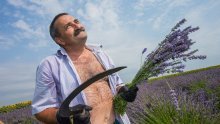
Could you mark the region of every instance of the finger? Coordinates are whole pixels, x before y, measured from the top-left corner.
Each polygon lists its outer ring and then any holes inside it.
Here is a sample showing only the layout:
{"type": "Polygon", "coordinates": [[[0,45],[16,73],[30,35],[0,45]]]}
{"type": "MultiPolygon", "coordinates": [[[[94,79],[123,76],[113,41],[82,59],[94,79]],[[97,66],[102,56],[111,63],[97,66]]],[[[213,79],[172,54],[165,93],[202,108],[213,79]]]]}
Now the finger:
{"type": "Polygon", "coordinates": [[[119,90],[118,93],[121,93],[126,92],[130,89],[126,86],[122,86],[119,90]]]}
{"type": "Polygon", "coordinates": [[[76,113],[81,113],[85,107],[85,105],[81,104],[79,104],[73,107],[71,107],[69,108],[71,112],[76,113]]]}
{"type": "Polygon", "coordinates": [[[91,106],[87,106],[86,104],[85,109],[87,111],[91,111],[92,109],[92,107],[91,106]]]}
{"type": "Polygon", "coordinates": [[[90,117],[90,113],[87,111],[83,111],[85,112],[79,113],[74,115],[74,117],[80,119],[80,120],[84,120],[90,117]]]}
{"type": "Polygon", "coordinates": [[[69,109],[71,110],[69,111],[79,112],[77,111],[82,111],[84,109],[82,108],[73,107],[69,109]]]}

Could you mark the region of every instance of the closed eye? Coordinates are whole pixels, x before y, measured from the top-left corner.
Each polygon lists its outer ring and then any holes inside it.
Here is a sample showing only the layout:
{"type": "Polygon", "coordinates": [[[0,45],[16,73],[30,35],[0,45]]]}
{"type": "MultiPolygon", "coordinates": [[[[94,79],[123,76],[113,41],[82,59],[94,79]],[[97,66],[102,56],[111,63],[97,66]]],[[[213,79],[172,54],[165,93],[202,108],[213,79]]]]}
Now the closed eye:
{"type": "Polygon", "coordinates": [[[69,29],[71,27],[71,23],[69,23],[71,22],[67,23],[64,27],[65,30],[69,29]]]}
{"type": "Polygon", "coordinates": [[[73,22],[77,24],[79,24],[79,20],[78,19],[74,19],[73,22]]]}
{"type": "Polygon", "coordinates": [[[80,23],[78,19],[75,19],[71,22],[67,23],[64,27],[65,30],[69,29],[73,24],[73,23],[78,24],[80,23]]]}

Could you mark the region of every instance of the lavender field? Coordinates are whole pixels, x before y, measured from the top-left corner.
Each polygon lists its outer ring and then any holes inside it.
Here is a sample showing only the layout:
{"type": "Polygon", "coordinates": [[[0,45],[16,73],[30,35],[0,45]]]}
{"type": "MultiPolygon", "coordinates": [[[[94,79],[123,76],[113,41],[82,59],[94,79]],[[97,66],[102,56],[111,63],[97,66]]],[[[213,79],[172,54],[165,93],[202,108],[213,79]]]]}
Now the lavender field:
{"type": "Polygon", "coordinates": [[[139,90],[137,98],[134,102],[128,105],[127,112],[133,124],[178,124],[219,124],[220,120],[220,66],[215,66],[217,67],[206,69],[202,69],[199,71],[193,71],[189,73],[184,73],[180,75],[168,76],[165,78],[160,78],[153,80],[149,80],[148,82],[144,82],[139,85],[139,90]],[[169,82],[170,87],[176,92],[175,96],[172,94],[170,94],[170,90],[166,82],[169,82]],[[176,97],[178,100],[178,110],[173,98],[176,97]]]}
{"type": "Polygon", "coordinates": [[[5,113],[0,113],[0,121],[3,121],[1,122],[0,123],[1,124],[1,123],[10,124],[40,124],[40,122],[35,119],[37,118],[34,118],[31,114],[31,106],[29,106],[19,109],[17,109],[13,111],[5,113]]]}
{"type": "MultiPolygon", "coordinates": [[[[169,76],[161,78],[153,79],[142,83],[138,85],[139,89],[137,98],[134,103],[129,103],[128,106],[127,113],[132,123],[133,124],[197,124],[218,124],[220,121],[220,65],[217,66],[199,70],[196,70],[178,75],[169,76]],[[174,92],[175,90],[175,94],[169,92],[171,91],[167,84],[167,81],[174,92]],[[175,97],[177,101],[175,103],[175,97]]],[[[8,124],[18,124],[16,123],[25,124],[40,124],[31,114],[30,106],[26,106],[26,107],[9,112],[5,113],[0,113],[0,119],[3,123],[8,124]]]]}

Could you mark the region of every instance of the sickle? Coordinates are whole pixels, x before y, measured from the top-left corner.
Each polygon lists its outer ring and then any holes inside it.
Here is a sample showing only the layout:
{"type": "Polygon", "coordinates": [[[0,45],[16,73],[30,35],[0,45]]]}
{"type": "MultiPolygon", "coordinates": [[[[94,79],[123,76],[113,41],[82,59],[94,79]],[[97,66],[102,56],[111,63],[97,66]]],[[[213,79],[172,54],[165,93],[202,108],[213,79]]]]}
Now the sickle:
{"type": "Polygon", "coordinates": [[[106,76],[110,75],[121,70],[122,69],[126,68],[126,66],[120,66],[122,67],[118,67],[104,71],[105,72],[100,73],[89,79],[80,85],[75,90],[71,92],[69,96],[63,101],[59,109],[59,112],[61,116],[65,117],[69,117],[70,115],[69,105],[70,103],[79,93],[90,85],[97,81],[98,80],[99,80],[105,77],[106,76]]]}

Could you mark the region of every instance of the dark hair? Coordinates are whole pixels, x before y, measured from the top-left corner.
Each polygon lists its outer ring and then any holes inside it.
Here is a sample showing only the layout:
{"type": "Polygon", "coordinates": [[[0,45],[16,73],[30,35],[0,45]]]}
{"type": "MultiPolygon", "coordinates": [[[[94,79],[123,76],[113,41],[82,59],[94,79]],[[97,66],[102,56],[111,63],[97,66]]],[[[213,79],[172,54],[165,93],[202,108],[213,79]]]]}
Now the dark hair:
{"type": "Polygon", "coordinates": [[[49,29],[50,35],[55,42],[55,37],[60,36],[60,33],[59,32],[54,26],[55,21],[60,17],[64,15],[70,15],[67,13],[59,13],[61,14],[57,14],[53,19],[50,25],[49,29]]]}

